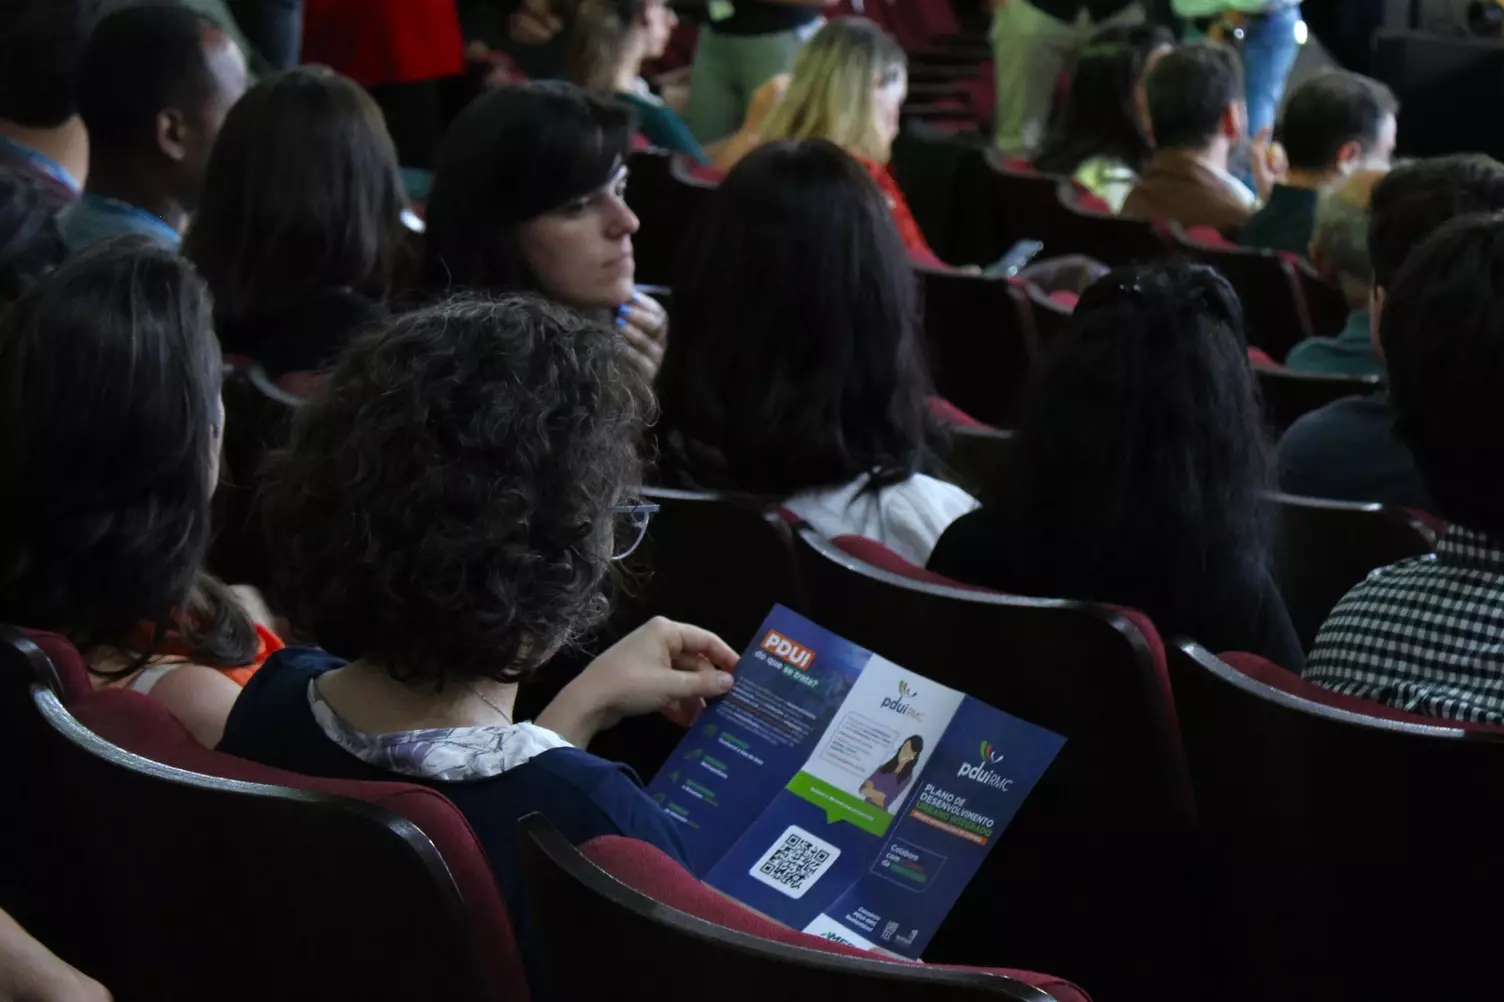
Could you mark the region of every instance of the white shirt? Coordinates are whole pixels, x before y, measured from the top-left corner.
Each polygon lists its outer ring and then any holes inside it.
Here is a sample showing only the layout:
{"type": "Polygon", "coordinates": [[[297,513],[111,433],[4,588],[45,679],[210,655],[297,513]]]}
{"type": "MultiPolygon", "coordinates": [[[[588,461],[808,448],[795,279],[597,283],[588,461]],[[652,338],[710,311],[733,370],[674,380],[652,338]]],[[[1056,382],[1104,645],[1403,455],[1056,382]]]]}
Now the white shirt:
{"type": "Polygon", "coordinates": [[[824,536],[857,535],[876,540],[907,560],[920,566],[925,564],[941,534],[954,520],[978,507],[978,502],[960,488],[922,474],[916,474],[907,480],[872,492],[861,491],[869,478],[865,475],[842,487],[807,492],[788,499],[782,506],[795,514],[824,536]]]}

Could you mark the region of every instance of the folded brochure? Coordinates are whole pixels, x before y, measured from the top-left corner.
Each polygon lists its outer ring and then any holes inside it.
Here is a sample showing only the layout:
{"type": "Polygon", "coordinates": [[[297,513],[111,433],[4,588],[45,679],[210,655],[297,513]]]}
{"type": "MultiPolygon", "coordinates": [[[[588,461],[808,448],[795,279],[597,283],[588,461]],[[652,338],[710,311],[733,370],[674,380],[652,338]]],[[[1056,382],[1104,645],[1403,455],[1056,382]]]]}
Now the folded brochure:
{"type": "Polygon", "coordinates": [[[705,882],[790,927],[866,949],[879,948],[917,960],[987,854],[1065,742],[1063,738],[898,666],[777,605],[766,619],[736,669],[734,690],[701,716],[647,789],[679,827],[693,872],[705,882]]]}

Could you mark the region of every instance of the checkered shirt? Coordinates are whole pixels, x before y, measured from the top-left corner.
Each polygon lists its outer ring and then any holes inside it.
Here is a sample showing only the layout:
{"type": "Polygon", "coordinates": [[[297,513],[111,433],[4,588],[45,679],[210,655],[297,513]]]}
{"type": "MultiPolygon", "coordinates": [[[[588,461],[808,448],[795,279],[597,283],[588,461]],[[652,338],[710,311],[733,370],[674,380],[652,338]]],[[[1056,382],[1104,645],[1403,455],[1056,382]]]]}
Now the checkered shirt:
{"type": "Polygon", "coordinates": [[[1484,534],[1454,525],[1446,531],[1435,554],[1413,558],[1374,571],[1341,600],[1321,628],[1303,674],[1306,679],[1334,691],[1381,702],[1400,709],[1450,720],[1504,724],[1504,547],[1484,534]]]}

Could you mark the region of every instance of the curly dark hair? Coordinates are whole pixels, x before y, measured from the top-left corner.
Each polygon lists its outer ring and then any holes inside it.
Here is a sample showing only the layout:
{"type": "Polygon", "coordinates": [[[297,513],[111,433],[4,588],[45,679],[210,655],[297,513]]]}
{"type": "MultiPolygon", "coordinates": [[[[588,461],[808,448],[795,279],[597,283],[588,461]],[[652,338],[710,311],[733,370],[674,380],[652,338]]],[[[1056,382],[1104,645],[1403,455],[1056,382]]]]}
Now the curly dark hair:
{"type": "Polygon", "coordinates": [[[351,342],[330,376],[325,392],[298,413],[288,448],[272,454],[263,472],[263,519],[278,549],[277,594],[285,609],[331,653],[381,664],[399,681],[442,684],[453,679],[521,680],[605,614],[602,585],[610,564],[612,509],[640,479],[637,447],[652,405],[648,387],[615,332],[535,296],[493,299],[461,297],[394,318],[351,342]]]}
{"type": "Polygon", "coordinates": [[[250,620],[222,585],[202,572],[210,530],[210,497],[217,443],[221,358],[210,320],[210,295],[189,263],[137,236],[101,242],[35,285],[0,319],[0,469],[7,471],[0,479],[0,621],[63,631],[84,651],[106,645],[129,649],[143,661],[170,628],[178,631],[195,660],[217,668],[251,663],[259,642],[250,620]],[[144,623],[155,629],[155,644],[132,646],[144,623]]]}

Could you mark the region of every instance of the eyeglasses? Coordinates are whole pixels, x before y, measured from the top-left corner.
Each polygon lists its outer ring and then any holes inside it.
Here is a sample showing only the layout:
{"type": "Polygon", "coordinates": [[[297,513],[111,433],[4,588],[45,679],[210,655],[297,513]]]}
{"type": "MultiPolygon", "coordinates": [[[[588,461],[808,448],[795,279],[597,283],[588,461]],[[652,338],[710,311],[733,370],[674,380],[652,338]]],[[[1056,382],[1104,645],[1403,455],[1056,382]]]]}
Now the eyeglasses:
{"type": "Polygon", "coordinates": [[[636,502],[617,505],[613,510],[613,540],[616,548],[612,558],[615,562],[622,560],[633,554],[640,546],[644,538],[651,516],[660,510],[660,504],[636,502]]]}

